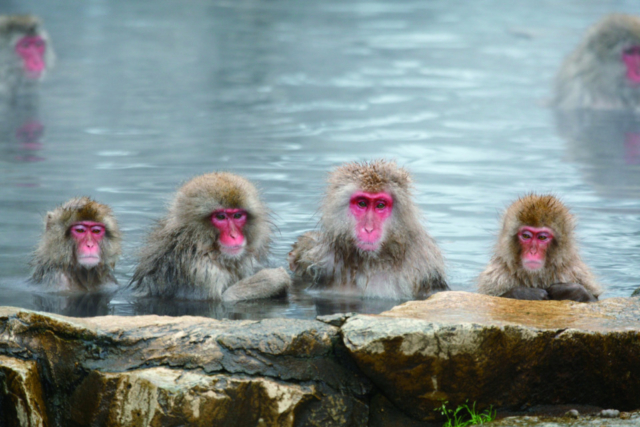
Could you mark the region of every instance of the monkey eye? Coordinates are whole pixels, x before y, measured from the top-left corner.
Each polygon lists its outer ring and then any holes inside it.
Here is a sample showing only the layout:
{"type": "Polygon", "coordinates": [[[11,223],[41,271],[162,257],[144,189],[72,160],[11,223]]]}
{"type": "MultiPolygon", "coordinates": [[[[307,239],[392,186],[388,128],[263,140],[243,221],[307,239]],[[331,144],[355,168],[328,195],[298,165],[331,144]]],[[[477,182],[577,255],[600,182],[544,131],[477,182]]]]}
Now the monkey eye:
{"type": "Polygon", "coordinates": [[[224,220],[226,219],[226,215],[224,213],[220,212],[215,215],[216,217],[216,219],[220,220],[224,220]]]}
{"type": "Polygon", "coordinates": [[[362,208],[364,208],[368,205],[367,204],[365,200],[362,200],[358,201],[357,205],[362,208]]]}
{"type": "Polygon", "coordinates": [[[104,231],[105,230],[101,227],[99,226],[95,226],[91,228],[91,232],[96,235],[99,235],[103,233],[104,231]]]}
{"type": "Polygon", "coordinates": [[[82,234],[86,232],[87,230],[85,226],[79,225],[77,225],[72,227],[72,231],[76,232],[74,233],[82,234]]]}
{"type": "Polygon", "coordinates": [[[523,231],[521,234],[521,238],[524,240],[528,240],[532,238],[533,236],[531,232],[527,231],[523,231]]]}
{"type": "Polygon", "coordinates": [[[384,209],[386,207],[386,203],[382,202],[378,202],[378,204],[376,206],[377,209],[384,209]]]}
{"type": "Polygon", "coordinates": [[[236,212],[236,214],[235,212],[233,216],[234,218],[235,219],[241,219],[244,215],[244,214],[240,212],[236,212]]]}
{"type": "Polygon", "coordinates": [[[538,240],[543,241],[545,241],[549,239],[551,237],[546,234],[539,234],[538,236],[538,240]]]}

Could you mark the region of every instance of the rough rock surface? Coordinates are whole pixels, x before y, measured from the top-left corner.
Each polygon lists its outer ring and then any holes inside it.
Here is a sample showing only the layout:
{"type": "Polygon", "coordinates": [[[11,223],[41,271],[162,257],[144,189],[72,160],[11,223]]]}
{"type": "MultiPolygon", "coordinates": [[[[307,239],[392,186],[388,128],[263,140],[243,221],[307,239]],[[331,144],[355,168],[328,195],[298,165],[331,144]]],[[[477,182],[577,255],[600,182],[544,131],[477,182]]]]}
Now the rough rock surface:
{"type": "Polygon", "coordinates": [[[350,317],[341,328],[346,346],[360,368],[394,404],[416,419],[428,420],[436,418],[436,409],[446,400],[453,408],[468,401],[477,403],[479,410],[490,406],[500,409],[522,410],[531,405],[577,403],[624,410],[640,409],[640,306],[636,299],[616,298],[589,304],[560,301],[519,301],[461,292],[441,292],[425,301],[408,302],[378,316],[362,315],[350,317]]]}
{"type": "Polygon", "coordinates": [[[215,425],[220,426],[326,426],[367,425],[369,407],[363,398],[371,389],[369,381],[350,368],[350,361],[341,361],[345,353],[337,328],[318,321],[275,319],[259,321],[223,321],[192,317],[177,318],[152,316],[75,319],[4,307],[0,309],[0,355],[1,375],[19,380],[0,381],[0,385],[12,388],[3,394],[16,402],[11,408],[38,408],[38,412],[24,409],[34,420],[9,425],[30,425],[74,426],[87,425],[129,426],[215,425]],[[42,382],[33,383],[38,371],[42,382]]]}
{"type": "MultiPolygon", "coordinates": [[[[591,304],[549,301],[518,301],[459,292],[441,292],[427,300],[406,303],[380,315],[330,315],[314,320],[270,319],[259,321],[229,321],[195,317],[113,316],[78,319],[0,306],[0,426],[318,426],[423,427],[441,425],[435,418],[444,399],[452,409],[468,400],[482,410],[490,405],[498,409],[521,413],[532,405],[591,404],[595,415],[604,408],[628,411],[640,408],[640,299],[611,299],[591,304]]],[[[553,419],[533,417],[510,418],[511,425],[626,426],[639,418],[624,411],[616,418],[588,417],[553,419]]],[[[560,408],[565,414],[572,406],[560,408]]]]}

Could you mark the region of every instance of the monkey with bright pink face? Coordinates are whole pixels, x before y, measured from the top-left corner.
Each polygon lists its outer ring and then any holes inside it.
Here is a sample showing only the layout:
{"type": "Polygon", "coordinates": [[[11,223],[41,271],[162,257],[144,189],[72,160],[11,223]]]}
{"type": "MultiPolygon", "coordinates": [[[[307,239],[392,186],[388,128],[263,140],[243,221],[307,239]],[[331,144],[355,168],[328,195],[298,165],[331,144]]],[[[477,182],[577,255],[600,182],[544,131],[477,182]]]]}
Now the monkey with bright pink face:
{"type": "Polygon", "coordinates": [[[47,214],[45,221],[45,231],[33,258],[34,271],[32,277],[32,282],[45,285],[51,290],[65,290],[78,291],[97,290],[107,283],[117,283],[113,273],[116,262],[121,252],[121,235],[116,221],[109,207],[86,197],[72,199],[47,214]]]}
{"type": "Polygon", "coordinates": [[[0,82],[8,89],[16,89],[16,86],[36,82],[42,78],[48,69],[52,67],[54,60],[54,56],[49,37],[38,18],[30,15],[17,15],[15,16],[0,16],[0,82]]]}
{"type": "Polygon", "coordinates": [[[337,168],[329,175],[329,184],[322,207],[321,230],[304,233],[298,239],[289,255],[289,266],[300,284],[310,285],[310,289],[346,294],[362,297],[401,299],[424,298],[434,292],[449,289],[445,280],[444,263],[440,250],[421,224],[419,212],[411,196],[411,178],[408,172],[394,163],[382,160],[363,163],[348,163],[337,168]]]}
{"type": "Polygon", "coordinates": [[[574,236],[574,218],[561,201],[552,195],[542,195],[530,194],[519,199],[512,203],[503,215],[502,226],[494,254],[489,264],[478,278],[479,292],[491,295],[517,299],[538,300],[572,300],[580,302],[588,302],[595,301],[602,291],[588,268],[582,261],[578,253],[574,236]]]}
{"type": "Polygon", "coordinates": [[[141,252],[140,261],[131,283],[139,295],[198,300],[212,300],[226,302],[264,298],[286,295],[291,279],[283,268],[262,268],[268,257],[271,235],[271,228],[268,218],[268,210],[262,202],[254,185],[244,178],[230,173],[216,172],[194,177],[179,189],[167,214],[150,234],[141,252]]]}
{"type": "Polygon", "coordinates": [[[580,44],[565,60],[560,69],[556,78],[554,106],[563,109],[616,109],[636,110],[640,109],[640,17],[618,14],[613,14],[606,17],[590,28],[580,44]]]}

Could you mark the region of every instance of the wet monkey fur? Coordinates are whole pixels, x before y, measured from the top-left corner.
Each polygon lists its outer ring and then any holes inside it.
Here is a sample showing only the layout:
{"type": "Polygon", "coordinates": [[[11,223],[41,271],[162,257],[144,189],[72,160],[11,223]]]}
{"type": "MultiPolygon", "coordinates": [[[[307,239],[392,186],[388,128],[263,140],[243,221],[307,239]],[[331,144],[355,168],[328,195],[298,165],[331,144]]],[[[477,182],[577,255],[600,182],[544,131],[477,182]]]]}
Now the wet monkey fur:
{"type": "Polygon", "coordinates": [[[31,280],[35,283],[44,285],[51,290],[96,290],[106,283],[117,283],[112,271],[121,253],[121,235],[115,218],[110,208],[87,197],[73,198],[52,211],[48,212],[45,219],[45,229],[39,245],[34,253],[32,263],[34,269],[31,280]]]}
{"type": "Polygon", "coordinates": [[[640,106],[640,17],[618,14],[607,16],[590,28],[578,46],[564,61],[556,77],[553,105],[561,109],[627,109],[638,110],[640,106]]]}
{"type": "Polygon", "coordinates": [[[480,293],[518,299],[542,300],[549,299],[588,302],[595,301],[602,291],[588,267],[583,262],[580,257],[574,235],[575,219],[563,203],[553,195],[542,195],[530,194],[515,201],[505,212],[502,219],[502,226],[493,256],[489,264],[478,278],[478,289],[480,293]]]}
{"type": "Polygon", "coordinates": [[[328,180],[328,185],[321,209],[320,230],[308,232],[299,237],[289,255],[290,268],[296,278],[304,282],[311,283],[312,288],[364,297],[399,299],[423,298],[434,292],[449,289],[446,283],[443,257],[433,238],[429,235],[420,222],[420,213],[412,198],[411,189],[412,180],[407,170],[385,160],[376,160],[369,162],[344,164],[330,173],[328,180]]]}
{"type": "Polygon", "coordinates": [[[140,254],[140,260],[131,283],[134,290],[141,295],[197,300],[212,300],[229,302],[272,297],[285,294],[291,282],[290,277],[283,268],[271,269],[261,269],[267,257],[272,233],[267,210],[253,184],[241,177],[230,173],[214,172],[193,178],[178,190],[166,216],[160,220],[150,234],[140,254]]]}

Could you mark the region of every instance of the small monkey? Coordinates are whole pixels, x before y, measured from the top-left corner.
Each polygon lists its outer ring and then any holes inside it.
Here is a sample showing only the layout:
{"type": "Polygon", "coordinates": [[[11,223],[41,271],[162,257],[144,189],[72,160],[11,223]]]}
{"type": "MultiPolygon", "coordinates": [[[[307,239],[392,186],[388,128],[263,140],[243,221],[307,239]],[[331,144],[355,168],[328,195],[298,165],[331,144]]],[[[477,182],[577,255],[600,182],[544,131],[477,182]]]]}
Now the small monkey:
{"type": "Polygon", "coordinates": [[[34,254],[32,262],[34,269],[31,280],[35,283],[44,285],[53,290],[66,290],[77,291],[96,290],[106,283],[117,283],[112,271],[121,253],[121,234],[114,216],[110,208],[87,197],[73,198],[47,214],[45,220],[45,230],[39,245],[34,254]]]}
{"type": "Polygon", "coordinates": [[[231,173],[215,172],[193,178],[179,189],[165,217],[159,221],[141,252],[140,261],[131,282],[135,290],[141,295],[197,300],[215,300],[229,302],[278,296],[284,294],[288,290],[291,280],[283,268],[273,269],[259,269],[268,256],[271,233],[267,208],[260,199],[257,189],[247,180],[231,173]]]}
{"type": "Polygon", "coordinates": [[[582,302],[594,302],[602,292],[589,269],[580,258],[574,236],[575,219],[561,201],[552,195],[540,195],[530,194],[515,201],[503,215],[502,226],[494,254],[489,264],[478,278],[479,293],[510,298],[534,300],[572,300],[582,302]]]}
{"type": "Polygon", "coordinates": [[[314,288],[365,297],[396,299],[424,298],[431,293],[449,289],[445,281],[444,262],[440,251],[435,242],[420,223],[420,213],[411,196],[411,178],[409,172],[395,163],[382,160],[369,162],[344,164],[336,169],[329,175],[328,186],[321,210],[320,231],[308,232],[299,237],[289,255],[290,269],[298,279],[311,283],[314,288]]]}
{"type": "Polygon", "coordinates": [[[581,43],[564,61],[556,77],[554,106],[563,109],[630,109],[637,110],[640,106],[640,17],[620,14],[613,14],[607,16],[588,30],[581,43]]]}
{"type": "Polygon", "coordinates": [[[44,29],[40,20],[32,15],[17,15],[13,16],[0,16],[0,84],[4,86],[5,92],[15,90],[23,84],[39,81],[45,74],[47,70],[53,66],[55,56],[47,33],[44,29]]]}

